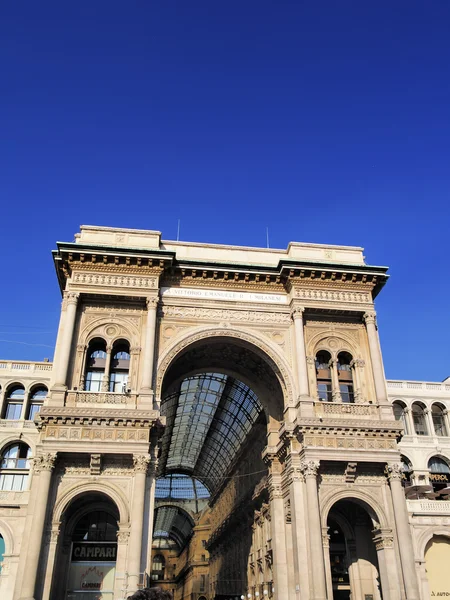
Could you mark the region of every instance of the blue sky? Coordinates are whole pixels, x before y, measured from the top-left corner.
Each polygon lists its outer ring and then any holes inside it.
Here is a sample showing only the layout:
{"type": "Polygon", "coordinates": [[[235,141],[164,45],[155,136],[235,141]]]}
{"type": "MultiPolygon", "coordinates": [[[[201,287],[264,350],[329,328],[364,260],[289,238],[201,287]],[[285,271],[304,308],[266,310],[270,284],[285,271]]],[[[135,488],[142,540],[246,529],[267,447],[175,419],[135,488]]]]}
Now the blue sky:
{"type": "Polygon", "coordinates": [[[25,0],[0,3],[0,161],[1,235],[0,358],[37,359],[52,355],[61,302],[51,257],[56,240],[70,241],[81,223],[162,230],[164,239],[174,239],[180,217],[182,240],[264,246],[268,225],[271,246],[284,248],[291,240],[364,246],[368,263],[390,266],[391,279],[376,302],[387,377],[438,380],[450,375],[449,275],[450,117],[450,2],[446,0],[315,1],[181,0],[59,2],[25,0]]]}

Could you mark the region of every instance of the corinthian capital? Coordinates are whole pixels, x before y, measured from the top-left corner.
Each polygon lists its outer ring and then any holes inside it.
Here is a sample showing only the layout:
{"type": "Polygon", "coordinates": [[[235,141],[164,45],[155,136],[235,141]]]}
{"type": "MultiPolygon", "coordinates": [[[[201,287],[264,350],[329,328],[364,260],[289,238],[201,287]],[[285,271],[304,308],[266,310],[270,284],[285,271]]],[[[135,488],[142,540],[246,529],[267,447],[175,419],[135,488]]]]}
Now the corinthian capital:
{"type": "Polygon", "coordinates": [[[150,457],[147,455],[133,455],[134,471],[136,473],[142,473],[146,474],[148,469],[148,466],[150,462],[150,457]]]}
{"type": "Polygon", "coordinates": [[[300,306],[294,306],[291,312],[291,318],[294,320],[303,318],[303,314],[305,310],[305,308],[300,306]]]}
{"type": "Polygon", "coordinates": [[[396,480],[397,480],[401,481],[403,476],[403,469],[401,464],[399,463],[392,463],[387,465],[387,472],[389,481],[396,480]]]}
{"type": "Polygon", "coordinates": [[[376,324],[376,312],[374,311],[369,311],[365,313],[364,312],[363,318],[366,324],[376,324]]]}
{"type": "Polygon", "coordinates": [[[78,292],[66,291],[64,293],[64,300],[66,304],[67,305],[68,305],[72,304],[77,305],[80,294],[78,292]]]}
{"type": "Polygon", "coordinates": [[[36,474],[42,471],[52,471],[57,457],[57,453],[45,453],[35,457],[33,460],[33,469],[36,474]]]}
{"type": "Polygon", "coordinates": [[[302,471],[305,478],[310,477],[315,477],[317,476],[320,464],[320,461],[316,461],[310,460],[312,461],[302,461],[300,466],[300,470],[302,471]]]}
{"type": "Polygon", "coordinates": [[[156,309],[158,305],[159,299],[159,298],[155,296],[151,296],[146,298],[146,302],[147,310],[156,309]]]}

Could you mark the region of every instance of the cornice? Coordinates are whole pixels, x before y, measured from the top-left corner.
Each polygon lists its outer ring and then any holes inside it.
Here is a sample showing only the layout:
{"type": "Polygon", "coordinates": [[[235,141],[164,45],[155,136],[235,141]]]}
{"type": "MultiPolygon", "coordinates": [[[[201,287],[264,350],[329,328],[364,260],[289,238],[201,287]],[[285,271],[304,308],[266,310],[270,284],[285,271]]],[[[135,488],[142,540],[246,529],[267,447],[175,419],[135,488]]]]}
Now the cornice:
{"type": "Polygon", "coordinates": [[[66,407],[43,407],[36,418],[36,424],[39,430],[49,425],[73,425],[77,426],[84,425],[109,426],[117,427],[119,425],[123,426],[142,427],[163,427],[165,420],[157,410],[147,411],[132,409],[123,409],[107,408],[109,409],[66,407]]]}

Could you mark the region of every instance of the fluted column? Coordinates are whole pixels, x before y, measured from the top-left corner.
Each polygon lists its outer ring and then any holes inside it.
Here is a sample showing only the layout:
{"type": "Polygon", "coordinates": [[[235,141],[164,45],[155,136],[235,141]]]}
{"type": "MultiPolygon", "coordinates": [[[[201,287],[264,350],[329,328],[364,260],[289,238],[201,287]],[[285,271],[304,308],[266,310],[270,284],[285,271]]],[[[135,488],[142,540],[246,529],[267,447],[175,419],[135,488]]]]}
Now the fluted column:
{"type": "Polygon", "coordinates": [[[109,390],[110,368],[111,364],[112,352],[112,346],[108,345],[106,349],[106,353],[105,366],[102,382],[102,387],[101,385],[102,392],[108,392],[109,390]]]}
{"type": "Polygon", "coordinates": [[[41,553],[42,541],[52,473],[56,458],[56,454],[47,453],[36,457],[33,462],[33,471],[35,475],[39,474],[38,486],[33,505],[33,517],[30,531],[28,532],[26,544],[27,548],[26,561],[26,566],[24,570],[20,596],[21,600],[34,600],[35,596],[35,590],[38,568],[41,557],[41,553]]]}
{"type": "Polygon", "coordinates": [[[146,299],[147,305],[147,320],[145,332],[142,366],[141,393],[148,394],[152,392],[152,381],[154,364],[154,353],[156,324],[156,318],[158,301],[158,297],[150,297],[146,299]]]}
{"type": "Polygon", "coordinates": [[[363,317],[365,321],[368,338],[369,347],[376,393],[377,401],[384,404],[387,403],[387,396],[384,372],[376,324],[376,314],[374,311],[365,313],[363,317]]]}
{"type": "Polygon", "coordinates": [[[326,582],[323,545],[317,482],[317,478],[319,467],[319,461],[309,461],[301,463],[301,467],[306,483],[306,491],[308,512],[310,553],[312,569],[312,595],[311,600],[326,600],[326,582]]]}
{"type": "Polygon", "coordinates": [[[134,476],[133,493],[131,507],[131,517],[130,532],[128,554],[128,590],[131,594],[138,589],[139,580],[141,571],[142,537],[144,517],[146,477],[148,466],[151,458],[147,455],[133,455],[134,467],[134,476]]]}
{"type": "Polygon", "coordinates": [[[79,294],[74,292],[70,292],[64,291],[63,312],[62,317],[63,319],[63,324],[61,332],[61,338],[57,343],[58,352],[55,357],[54,374],[54,385],[58,387],[65,387],[67,383],[67,375],[69,363],[71,346],[72,342],[79,294]],[[64,310],[65,303],[65,312],[64,310]]]}
{"type": "Polygon", "coordinates": [[[305,396],[309,396],[309,387],[306,354],[304,336],[303,313],[305,309],[302,307],[295,307],[292,312],[291,316],[294,322],[295,336],[298,381],[300,397],[305,396]]]}
{"type": "Polygon", "coordinates": [[[389,479],[397,533],[399,551],[406,594],[406,600],[419,600],[419,591],[416,573],[412,538],[409,524],[407,508],[403,488],[401,483],[402,477],[402,465],[396,463],[388,465],[389,479]]]}

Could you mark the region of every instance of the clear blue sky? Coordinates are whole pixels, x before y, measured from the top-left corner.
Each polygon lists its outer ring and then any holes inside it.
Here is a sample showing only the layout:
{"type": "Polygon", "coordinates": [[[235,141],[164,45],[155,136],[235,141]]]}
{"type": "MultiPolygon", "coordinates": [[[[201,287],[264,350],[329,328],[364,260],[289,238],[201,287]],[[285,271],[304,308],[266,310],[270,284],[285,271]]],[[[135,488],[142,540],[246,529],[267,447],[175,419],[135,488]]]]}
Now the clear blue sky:
{"type": "Polygon", "coordinates": [[[81,223],[159,229],[167,240],[175,238],[178,217],[183,240],[265,246],[265,226],[269,225],[271,247],[285,248],[290,240],[364,246],[368,263],[390,266],[391,279],[376,302],[387,377],[438,380],[450,375],[449,269],[450,123],[450,4],[449,0],[310,1],[227,0],[166,0],[69,2],[24,0],[0,3],[0,165],[1,233],[0,358],[25,359],[52,357],[61,300],[50,254],[57,240],[71,241],[81,223]]]}

